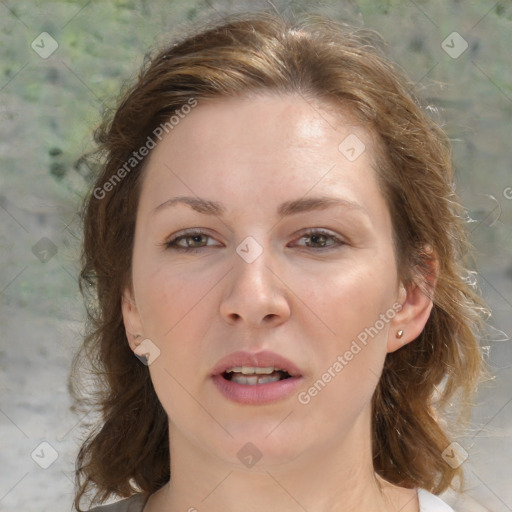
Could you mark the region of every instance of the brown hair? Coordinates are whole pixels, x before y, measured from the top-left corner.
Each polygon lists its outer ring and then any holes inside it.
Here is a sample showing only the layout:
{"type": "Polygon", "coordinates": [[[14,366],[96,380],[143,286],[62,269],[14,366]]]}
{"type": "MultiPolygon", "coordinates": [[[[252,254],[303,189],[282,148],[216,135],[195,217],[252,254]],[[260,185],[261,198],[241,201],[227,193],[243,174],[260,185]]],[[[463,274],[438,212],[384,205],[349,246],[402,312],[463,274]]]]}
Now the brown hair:
{"type": "Polygon", "coordinates": [[[170,479],[167,417],[154,391],[147,367],[139,362],[128,345],[121,310],[122,291],[130,281],[135,219],[145,158],[122,177],[108,193],[93,193],[104,187],[161,123],[166,121],[189,101],[257,93],[301,94],[306,99],[326,100],[353,114],[378,137],[377,176],[392,217],[398,276],[406,283],[415,282],[430,294],[427,282],[432,257],[437,257],[437,278],[431,315],[420,337],[388,356],[373,399],[372,437],[374,470],[386,480],[404,487],[421,487],[437,494],[447,488],[461,469],[449,466],[440,455],[451,442],[439,414],[458,391],[463,411],[482,372],[482,359],[477,339],[485,304],[464,278],[470,249],[463,220],[464,212],[454,193],[450,143],[441,129],[430,119],[401,71],[384,56],[377,34],[312,16],[294,22],[266,13],[237,15],[209,26],[165,48],[146,61],[135,84],[124,93],[116,111],[106,118],[96,135],[102,164],[100,175],[84,205],[83,267],[80,276],[81,290],[88,302],[89,320],[85,341],[73,364],[71,383],[76,402],[97,406],[102,418],[83,444],[77,458],[75,508],[89,490],[96,488],[95,500],[103,501],[113,494],[124,498],[136,492],[154,493],[170,479]],[[81,358],[86,357],[96,379],[96,391],[89,400],[80,397],[81,358]]]}

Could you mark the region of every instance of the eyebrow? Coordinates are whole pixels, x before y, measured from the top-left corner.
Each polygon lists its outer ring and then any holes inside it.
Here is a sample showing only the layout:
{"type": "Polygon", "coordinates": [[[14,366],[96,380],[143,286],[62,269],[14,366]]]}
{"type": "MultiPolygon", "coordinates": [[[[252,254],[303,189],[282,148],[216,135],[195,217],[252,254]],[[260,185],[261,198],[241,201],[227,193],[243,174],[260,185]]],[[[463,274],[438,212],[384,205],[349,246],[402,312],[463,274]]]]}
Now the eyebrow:
{"type": "MultiPolygon", "coordinates": [[[[343,198],[326,196],[317,196],[319,197],[302,198],[290,201],[283,202],[277,209],[277,214],[280,218],[309,211],[322,210],[333,207],[342,207],[369,215],[366,209],[361,205],[357,203],[343,198]]],[[[183,204],[187,205],[197,212],[208,215],[213,215],[221,217],[225,214],[226,209],[221,203],[197,197],[187,196],[178,196],[165,201],[154,209],[152,215],[160,211],[179,204],[183,204]]]]}

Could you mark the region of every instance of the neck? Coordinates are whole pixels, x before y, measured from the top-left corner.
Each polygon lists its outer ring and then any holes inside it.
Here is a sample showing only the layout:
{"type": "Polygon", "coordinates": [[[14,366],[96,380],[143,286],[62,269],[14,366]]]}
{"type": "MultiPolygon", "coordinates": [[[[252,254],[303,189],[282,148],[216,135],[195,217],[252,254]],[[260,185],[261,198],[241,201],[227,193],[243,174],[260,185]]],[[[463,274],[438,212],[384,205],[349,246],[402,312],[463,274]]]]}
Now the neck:
{"type": "Polygon", "coordinates": [[[243,468],[227,460],[222,460],[192,443],[176,429],[170,429],[170,440],[171,452],[171,481],[151,497],[144,512],[204,511],[213,512],[233,512],[240,509],[246,512],[259,512],[263,510],[278,510],[282,512],[396,512],[419,512],[416,491],[397,487],[374,475],[370,443],[362,441],[369,436],[347,434],[344,441],[335,445],[319,444],[308,452],[303,452],[285,463],[266,461],[264,456],[251,468],[243,468]]]}

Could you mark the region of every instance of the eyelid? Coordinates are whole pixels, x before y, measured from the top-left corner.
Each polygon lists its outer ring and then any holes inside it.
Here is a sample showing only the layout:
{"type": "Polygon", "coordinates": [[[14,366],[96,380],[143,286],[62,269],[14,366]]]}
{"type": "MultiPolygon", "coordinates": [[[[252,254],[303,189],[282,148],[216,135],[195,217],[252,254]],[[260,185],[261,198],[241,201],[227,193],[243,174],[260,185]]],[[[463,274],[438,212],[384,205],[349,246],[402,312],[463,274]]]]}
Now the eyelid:
{"type": "MultiPolygon", "coordinates": [[[[348,244],[348,242],[339,235],[331,231],[324,228],[307,228],[298,234],[300,235],[295,240],[295,242],[301,239],[306,236],[323,235],[332,239],[336,242],[332,244],[325,247],[315,248],[318,250],[333,248],[348,244]]],[[[301,246],[307,248],[307,246],[301,246]]]]}
{"type": "Polygon", "coordinates": [[[192,228],[188,229],[185,229],[174,234],[166,238],[163,244],[165,247],[175,249],[175,250],[192,251],[204,248],[205,247],[210,247],[218,244],[207,244],[206,246],[194,248],[195,247],[185,247],[176,245],[172,245],[183,239],[199,235],[203,235],[210,239],[214,240],[214,237],[207,232],[206,228],[192,228]]]}
{"type": "MultiPolygon", "coordinates": [[[[185,229],[174,234],[167,238],[163,245],[168,249],[186,252],[197,252],[208,247],[223,245],[221,244],[208,244],[198,247],[189,247],[177,245],[178,242],[189,237],[200,235],[213,240],[213,236],[209,234],[207,229],[203,228],[192,228],[185,229]]],[[[305,237],[316,235],[322,235],[334,241],[333,243],[323,247],[310,247],[303,245],[298,246],[318,252],[341,247],[349,243],[341,236],[324,228],[312,228],[305,229],[296,234],[292,243],[296,244],[300,240],[305,237]]]]}

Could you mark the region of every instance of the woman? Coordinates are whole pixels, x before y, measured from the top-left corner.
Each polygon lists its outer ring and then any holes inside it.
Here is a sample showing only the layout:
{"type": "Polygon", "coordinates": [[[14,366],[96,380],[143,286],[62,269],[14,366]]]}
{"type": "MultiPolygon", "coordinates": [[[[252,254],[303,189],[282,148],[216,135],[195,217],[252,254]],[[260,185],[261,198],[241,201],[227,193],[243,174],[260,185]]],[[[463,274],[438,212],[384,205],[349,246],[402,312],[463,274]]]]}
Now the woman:
{"type": "Polygon", "coordinates": [[[264,13],[234,17],[206,28],[165,49],[151,59],[97,137],[104,155],[104,165],[85,207],[82,291],[92,293],[90,330],[81,351],[95,367],[99,385],[96,397],[103,419],[83,445],[78,456],[76,509],[85,493],[95,488],[97,504],[114,495],[126,499],[94,511],[271,510],[417,512],[453,510],[436,496],[461,476],[462,458],[440,413],[456,392],[467,402],[481,373],[481,356],[477,339],[483,303],[463,278],[468,250],[461,209],[453,192],[450,146],[445,135],[424,112],[406,80],[382,54],[374,34],[317,18],[295,23],[264,13]]]}

